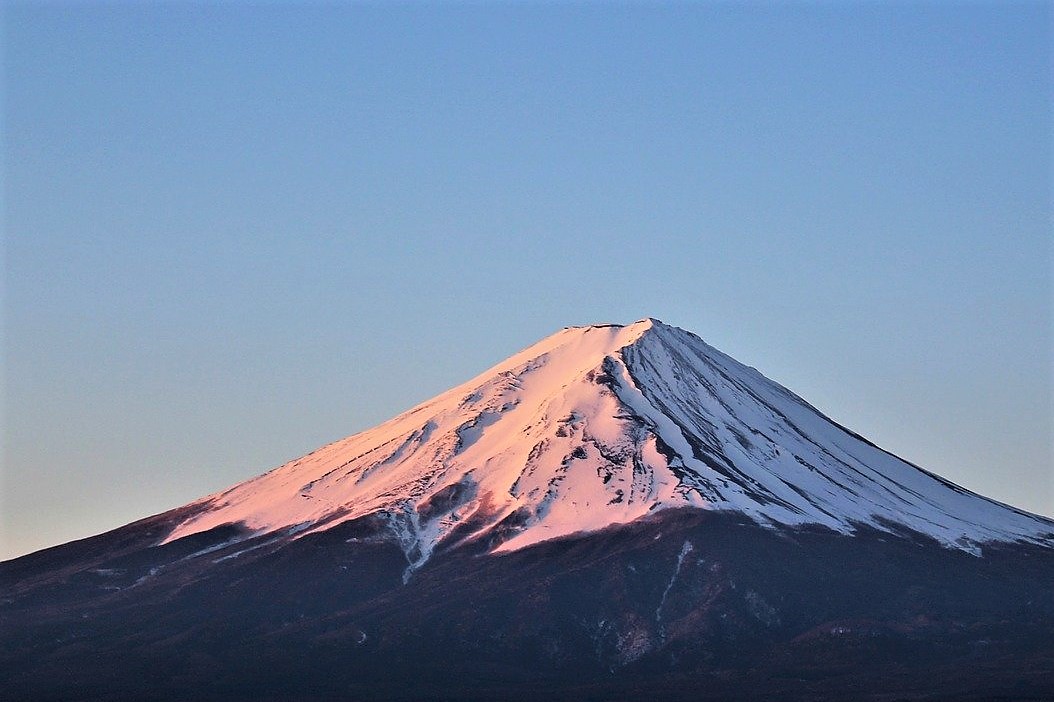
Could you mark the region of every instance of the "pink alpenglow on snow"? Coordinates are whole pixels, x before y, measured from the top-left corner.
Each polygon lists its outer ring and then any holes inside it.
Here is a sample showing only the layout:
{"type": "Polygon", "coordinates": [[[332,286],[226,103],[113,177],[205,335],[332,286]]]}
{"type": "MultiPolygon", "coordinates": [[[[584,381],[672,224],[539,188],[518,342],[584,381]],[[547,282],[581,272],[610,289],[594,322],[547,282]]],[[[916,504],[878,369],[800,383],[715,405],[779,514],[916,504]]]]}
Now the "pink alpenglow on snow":
{"type": "Polygon", "coordinates": [[[203,509],[169,533],[166,542],[224,524],[239,523],[255,534],[276,532],[276,537],[297,537],[371,514],[385,519],[407,553],[411,572],[424,563],[443,540],[494,536],[494,551],[510,551],[549,539],[634,521],[660,509],[673,507],[736,511],[765,526],[820,525],[849,535],[863,526],[884,530],[906,528],[929,536],[946,546],[979,554],[983,543],[997,541],[1052,543],[1050,522],[967,491],[890,454],[835,423],[788,390],[704,343],[699,337],[651,318],[628,325],[602,325],[564,328],[474,378],[378,426],[323,447],[303,457],[195,503],[203,509]]]}

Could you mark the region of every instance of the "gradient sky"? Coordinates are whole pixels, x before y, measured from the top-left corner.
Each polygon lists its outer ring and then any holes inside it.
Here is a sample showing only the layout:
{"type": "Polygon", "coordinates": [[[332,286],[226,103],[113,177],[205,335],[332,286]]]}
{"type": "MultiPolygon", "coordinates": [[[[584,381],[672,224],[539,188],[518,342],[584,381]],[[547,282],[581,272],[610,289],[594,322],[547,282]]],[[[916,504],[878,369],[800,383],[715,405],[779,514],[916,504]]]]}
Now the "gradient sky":
{"type": "Polygon", "coordinates": [[[1039,513],[1054,515],[1052,475],[1051,10],[1047,4],[339,5],[5,3],[3,12],[4,356],[5,384],[0,559],[89,535],[200,497],[378,422],[472,375],[564,325],[656,317],[689,330],[783,384],[883,447],[981,493],[1039,513]]]}

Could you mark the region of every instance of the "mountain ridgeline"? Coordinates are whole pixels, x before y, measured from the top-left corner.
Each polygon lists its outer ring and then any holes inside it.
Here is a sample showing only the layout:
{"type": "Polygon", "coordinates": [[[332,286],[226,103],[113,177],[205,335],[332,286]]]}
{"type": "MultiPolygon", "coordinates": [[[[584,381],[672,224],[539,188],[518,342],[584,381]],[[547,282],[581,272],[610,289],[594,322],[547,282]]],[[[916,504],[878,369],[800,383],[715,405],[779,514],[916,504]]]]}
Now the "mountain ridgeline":
{"type": "Polygon", "coordinates": [[[684,331],[649,318],[632,324],[564,328],[463,384],[371,429],[338,441],[232,488],[120,529],[0,564],[0,686],[28,699],[437,699],[774,699],[1046,699],[1054,687],[1054,522],[984,498],[894,456],[822,415],[800,397],[684,331]]]}

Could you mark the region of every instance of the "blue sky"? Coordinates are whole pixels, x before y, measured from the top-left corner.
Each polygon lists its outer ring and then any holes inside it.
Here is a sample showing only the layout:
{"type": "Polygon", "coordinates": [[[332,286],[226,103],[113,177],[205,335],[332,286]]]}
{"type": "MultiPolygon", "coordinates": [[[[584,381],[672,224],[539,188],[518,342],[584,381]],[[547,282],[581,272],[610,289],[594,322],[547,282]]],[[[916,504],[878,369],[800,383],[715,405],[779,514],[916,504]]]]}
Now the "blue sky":
{"type": "Polygon", "coordinates": [[[878,444],[976,491],[1052,516],[1051,9],[1041,3],[957,4],[266,4],[7,3],[3,9],[4,420],[0,559],[87,535],[190,501],[378,422],[466,378],[563,325],[655,317],[685,328],[786,385],[878,444]]]}

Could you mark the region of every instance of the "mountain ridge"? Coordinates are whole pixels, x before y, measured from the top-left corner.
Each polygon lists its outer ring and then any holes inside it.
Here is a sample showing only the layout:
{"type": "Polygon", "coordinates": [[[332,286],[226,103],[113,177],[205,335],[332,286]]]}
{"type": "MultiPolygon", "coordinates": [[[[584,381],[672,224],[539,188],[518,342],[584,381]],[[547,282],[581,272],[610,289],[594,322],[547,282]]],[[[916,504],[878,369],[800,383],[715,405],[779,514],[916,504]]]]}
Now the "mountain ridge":
{"type": "Polygon", "coordinates": [[[840,700],[844,699],[1049,700],[1054,684],[1054,522],[994,503],[905,462],[832,422],[798,396],[681,330],[644,319],[634,325],[567,328],[435,398],[377,426],[206,498],[108,532],[0,563],[0,686],[12,699],[53,700],[449,700],[840,700]]]}
{"type": "Polygon", "coordinates": [[[633,521],[657,509],[679,506],[742,512],[761,525],[790,527],[813,523],[847,534],[864,525],[886,531],[905,528],[931,536],[945,545],[978,554],[986,541],[1023,541],[1045,545],[1054,544],[1054,522],[978,495],[899,458],[832,420],[794,393],[705,343],[698,336],[648,317],[628,325],[604,324],[565,327],[462,383],[373,428],[323,446],[301,458],[188,505],[205,508],[170,532],[164,543],[224,524],[242,524],[253,534],[269,533],[294,538],[369,514],[382,514],[403,545],[412,570],[425,562],[437,544],[456,532],[460,538],[477,538],[494,529],[504,534],[495,551],[509,551],[543,540],[633,521]]]}

